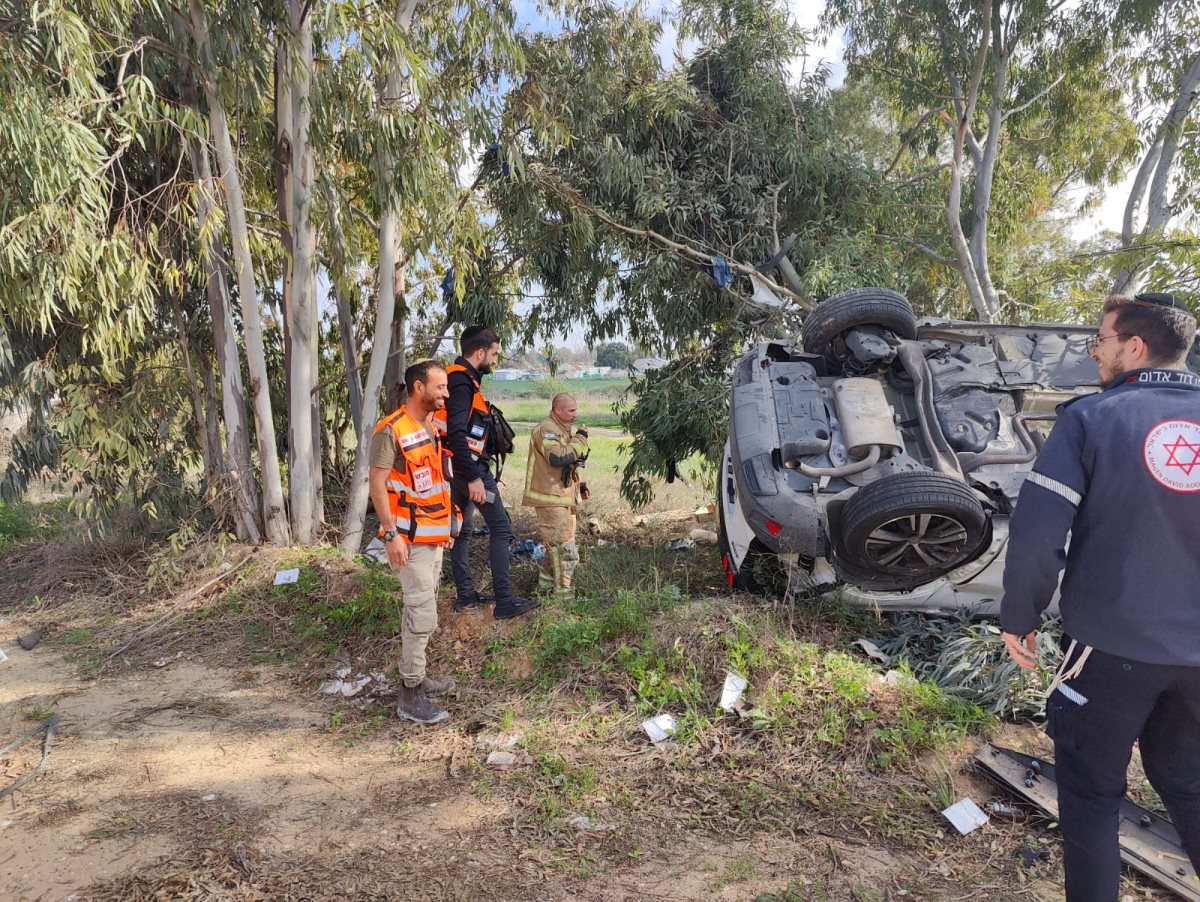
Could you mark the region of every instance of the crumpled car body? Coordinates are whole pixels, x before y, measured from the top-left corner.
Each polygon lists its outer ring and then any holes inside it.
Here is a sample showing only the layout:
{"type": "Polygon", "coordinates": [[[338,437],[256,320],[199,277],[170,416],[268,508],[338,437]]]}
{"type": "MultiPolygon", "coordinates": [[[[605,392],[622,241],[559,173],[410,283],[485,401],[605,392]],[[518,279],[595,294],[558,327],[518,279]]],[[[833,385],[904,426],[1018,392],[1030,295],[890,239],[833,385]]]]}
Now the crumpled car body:
{"type": "Polygon", "coordinates": [[[1008,523],[1023,482],[1054,425],[1058,404],[1100,390],[1099,374],[1085,347],[1093,328],[1048,324],[1017,326],[916,318],[901,294],[868,287],[832,297],[806,318],[800,339],[760,342],[733,366],[728,444],[719,479],[720,549],[731,586],[754,588],[753,562],[765,555],[781,559],[803,584],[842,582],[848,600],[885,609],[999,611],[1008,523]]]}

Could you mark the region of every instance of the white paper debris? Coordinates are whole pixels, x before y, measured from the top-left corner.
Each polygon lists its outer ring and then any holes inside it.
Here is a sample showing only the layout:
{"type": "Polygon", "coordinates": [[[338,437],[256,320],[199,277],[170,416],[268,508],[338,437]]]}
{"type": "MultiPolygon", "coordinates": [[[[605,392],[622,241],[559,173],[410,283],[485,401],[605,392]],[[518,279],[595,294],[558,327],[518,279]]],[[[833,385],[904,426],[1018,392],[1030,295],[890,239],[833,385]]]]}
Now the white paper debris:
{"type": "Polygon", "coordinates": [[[988,823],[989,818],[987,814],[983,811],[970,798],[964,798],[942,811],[942,813],[963,836],[988,823]]]}
{"type": "Polygon", "coordinates": [[[167,666],[182,657],[183,652],[181,651],[172,656],[164,656],[159,658],[152,662],[152,666],[156,668],[163,668],[167,666]]]}
{"type": "Polygon", "coordinates": [[[860,646],[869,657],[875,660],[885,663],[888,661],[888,656],[881,650],[877,644],[865,638],[856,639],[853,644],[860,646]]]}
{"type": "Polygon", "coordinates": [[[385,694],[390,691],[390,685],[385,675],[380,672],[372,672],[368,674],[360,673],[350,678],[351,668],[343,667],[334,671],[333,678],[322,683],[319,690],[324,695],[339,695],[346,698],[351,698],[367,690],[367,695],[385,694]]]}
{"type": "Polygon", "coordinates": [[[727,672],[719,705],[725,711],[732,712],[748,685],[747,679],[734,672],[727,672]]]}
{"type": "Polygon", "coordinates": [[[676,725],[674,717],[668,713],[664,713],[642,723],[642,727],[653,743],[657,744],[666,740],[675,731],[676,725]]]}
{"type": "Polygon", "coordinates": [[[0,649],[0,663],[1,663],[7,660],[7,656],[4,652],[3,649],[0,649]]]}
{"type": "Polygon", "coordinates": [[[210,793],[201,797],[201,801],[210,802],[216,800],[217,797],[215,793],[210,793]]]}
{"type": "Polygon", "coordinates": [[[298,567],[276,572],[274,580],[274,585],[278,585],[293,584],[298,582],[300,571],[298,567]]]}
{"type": "Polygon", "coordinates": [[[372,557],[385,565],[389,563],[386,550],[385,543],[378,537],[374,537],[364,550],[364,556],[372,557]]]}

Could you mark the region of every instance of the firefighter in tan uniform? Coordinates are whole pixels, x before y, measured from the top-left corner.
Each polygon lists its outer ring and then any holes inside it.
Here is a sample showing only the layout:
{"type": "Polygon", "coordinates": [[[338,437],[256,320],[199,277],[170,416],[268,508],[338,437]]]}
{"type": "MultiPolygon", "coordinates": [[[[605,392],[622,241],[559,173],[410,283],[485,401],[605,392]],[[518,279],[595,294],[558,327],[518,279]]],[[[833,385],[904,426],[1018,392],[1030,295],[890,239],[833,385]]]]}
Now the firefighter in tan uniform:
{"type": "Polygon", "coordinates": [[[571,595],[573,574],[579,561],[579,555],[575,540],[577,506],[581,497],[586,500],[586,486],[579,480],[578,469],[588,455],[588,433],[586,427],[574,428],[577,412],[577,402],[571,395],[560,393],[552,401],[551,415],[532,431],[529,447],[523,505],[535,508],[540,538],[547,550],[539,565],[539,589],[563,596],[571,595]]]}

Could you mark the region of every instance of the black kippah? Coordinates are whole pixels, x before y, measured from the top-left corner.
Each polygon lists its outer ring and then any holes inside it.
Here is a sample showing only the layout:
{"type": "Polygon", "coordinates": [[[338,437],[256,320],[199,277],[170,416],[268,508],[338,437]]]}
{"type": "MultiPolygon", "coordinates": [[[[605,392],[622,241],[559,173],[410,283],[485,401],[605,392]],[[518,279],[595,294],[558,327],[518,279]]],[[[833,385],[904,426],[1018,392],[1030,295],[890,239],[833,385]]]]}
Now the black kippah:
{"type": "Polygon", "coordinates": [[[1180,299],[1169,293],[1159,292],[1146,292],[1135,295],[1134,300],[1139,302],[1153,304],[1181,310],[1190,313],[1188,306],[1180,299]]]}

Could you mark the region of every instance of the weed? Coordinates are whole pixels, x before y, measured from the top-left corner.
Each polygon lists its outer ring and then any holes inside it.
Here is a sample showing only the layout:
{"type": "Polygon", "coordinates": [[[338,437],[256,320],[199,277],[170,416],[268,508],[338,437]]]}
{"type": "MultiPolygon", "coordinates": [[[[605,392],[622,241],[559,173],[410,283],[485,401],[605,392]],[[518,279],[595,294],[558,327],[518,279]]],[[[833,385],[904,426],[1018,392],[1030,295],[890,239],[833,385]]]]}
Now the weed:
{"type": "Polygon", "coordinates": [[[957,794],[950,769],[944,758],[939,755],[933,768],[933,772],[927,780],[930,792],[930,796],[936,811],[941,811],[955,803],[957,794]]]}
{"type": "Polygon", "coordinates": [[[499,724],[499,728],[501,732],[508,733],[512,731],[515,724],[515,711],[511,706],[507,706],[503,712],[499,724]]]}
{"type": "Polygon", "coordinates": [[[74,628],[63,633],[61,639],[65,644],[75,646],[87,645],[93,640],[93,634],[91,630],[84,628],[74,628]]]}

